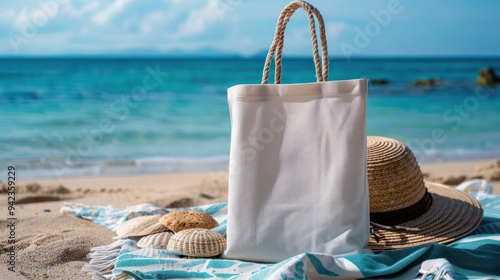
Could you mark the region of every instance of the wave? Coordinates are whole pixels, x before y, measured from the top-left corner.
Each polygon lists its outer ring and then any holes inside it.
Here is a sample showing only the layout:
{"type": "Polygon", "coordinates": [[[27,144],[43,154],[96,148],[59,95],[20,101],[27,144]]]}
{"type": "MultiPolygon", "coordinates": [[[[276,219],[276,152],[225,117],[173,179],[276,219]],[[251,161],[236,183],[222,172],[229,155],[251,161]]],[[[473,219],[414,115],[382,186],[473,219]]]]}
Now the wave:
{"type": "Polygon", "coordinates": [[[119,176],[173,173],[212,172],[227,171],[229,160],[227,156],[215,156],[217,157],[197,158],[156,157],[106,161],[89,161],[73,163],[56,158],[29,159],[5,162],[0,162],[0,167],[4,169],[11,165],[16,167],[22,174],[22,179],[54,179],[74,177],[96,177],[119,176]]]}
{"type": "Polygon", "coordinates": [[[418,163],[430,163],[440,161],[451,161],[470,160],[493,159],[500,158],[500,150],[495,149],[487,150],[471,150],[460,148],[455,149],[443,150],[434,149],[424,150],[411,149],[417,159],[418,163]]]}

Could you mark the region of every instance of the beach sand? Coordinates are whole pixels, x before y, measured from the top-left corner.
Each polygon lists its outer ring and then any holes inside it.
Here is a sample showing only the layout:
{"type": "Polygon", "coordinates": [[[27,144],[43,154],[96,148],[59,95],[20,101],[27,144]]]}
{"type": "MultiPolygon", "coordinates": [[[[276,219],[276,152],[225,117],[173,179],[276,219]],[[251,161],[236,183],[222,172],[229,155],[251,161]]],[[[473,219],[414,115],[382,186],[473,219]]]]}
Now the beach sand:
{"type": "MultiPolygon", "coordinates": [[[[201,174],[173,174],[110,178],[84,178],[52,180],[17,181],[16,206],[16,214],[17,219],[15,231],[16,245],[16,272],[7,271],[6,254],[10,245],[7,242],[7,231],[3,230],[0,245],[3,249],[2,263],[0,270],[0,279],[89,279],[87,275],[80,271],[86,260],[86,256],[92,247],[106,245],[112,242],[113,232],[98,224],[68,215],[59,214],[64,201],[83,203],[89,205],[110,205],[116,207],[124,207],[142,203],[149,203],[163,207],[181,207],[208,204],[227,200],[227,173],[203,173],[201,174]]],[[[420,166],[427,180],[455,185],[466,179],[475,178],[485,178],[494,184],[494,194],[500,194],[500,161],[488,160],[489,161],[442,162],[420,166]]],[[[7,196],[4,189],[0,195],[2,216],[7,214],[7,196]]],[[[3,217],[0,224],[4,230],[7,226],[8,222],[3,217]]]]}

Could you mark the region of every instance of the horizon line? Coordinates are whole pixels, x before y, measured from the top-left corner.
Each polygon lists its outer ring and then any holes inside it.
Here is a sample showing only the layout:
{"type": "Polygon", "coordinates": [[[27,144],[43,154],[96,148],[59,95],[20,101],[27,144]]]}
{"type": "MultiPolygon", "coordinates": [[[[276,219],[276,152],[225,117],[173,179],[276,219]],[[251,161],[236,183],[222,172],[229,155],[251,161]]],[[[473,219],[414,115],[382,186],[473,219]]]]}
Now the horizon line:
{"type": "MultiPolygon", "coordinates": [[[[252,55],[248,56],[242,55],[186,55],[154,54],[150,55],[144,54],[137,55],[117,54],[50,54],[42,55],[38,54],[16,55],[10,55],[0,54],[0,59],[55,59],[59,58],[64,59],[88,59],[99,58],[122,59],[149,59],[153,58],[160,59],[261,59],[267,57],[264,55],[252,55]]],[[[490,55],[451,55],[447,56],[439,55],[394,55],[390,56],[386,55],[370,55],[368,56],[352,56],[347,58],[344,56],[329,56],[329,59],[338,60],[352,60],[403,59],[496,59],[500,59],[500,56],[490,55]]],[[[312,59],[312,56],[302,55],[284,55],[282,59],[312,59]]]]}

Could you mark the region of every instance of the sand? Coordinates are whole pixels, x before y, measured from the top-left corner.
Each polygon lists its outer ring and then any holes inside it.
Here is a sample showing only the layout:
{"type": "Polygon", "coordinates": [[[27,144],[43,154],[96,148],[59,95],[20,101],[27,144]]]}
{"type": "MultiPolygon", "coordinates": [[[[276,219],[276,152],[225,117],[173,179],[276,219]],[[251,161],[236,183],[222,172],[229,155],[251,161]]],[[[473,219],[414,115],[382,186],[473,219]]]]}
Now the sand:
{"type": "Polygon", "coordinates": [[[141,203],[150,203],[163,207],[181,207],[208,204],[227,200],[227,177],[225,173],[205,173],[203,174],[180,174],[109,178],[85,178],[54,180],[42,180],[18,182],[16,217],[16,273],[7,270],[7,258],[5,254],[8,248],[6,228],[8,223],[4,218],[7,212],[6,206],[7,196],[4,192],[0,197],[2,213],[0,245],[3,249],[0,279],[90,279],[87,275],[80,271],[85,262],[90,248],[110,244],[115,233],[98,224],[68,215],[59,214],[64,201],[78,202],[90,205],[111,205],[115,207],[124,207],[141,203]]]}
{"type": "MultiPolygon", "coordinates": [[[[183,207],[227,201],[227,173],[203,173],[201,174],[171,174],[108,178],[80,178],[56,180],[40,180],[17,182],[16,206],[16,272],[7,271],[7,253],[9,246],[7,232],[3,230],[0,245],[2,249],[2,263],[0,270],[0,279],[88,279],[88,276],[80,271],[86,260],[86,256],[92,247],[111,244],[114,233],[99,225],[70,215],[64,215],[59,213],[64,201],[78,202],[90,205],[110,205],[116,207],[124,207],[142,203],[149,203],[162,207],[183,207]]],[[[466,179],[475,178],[486,178],[494,183],[494,192],[500,195],[500,161],[483,161],[453,162],[448,163],[442,162],[421,166],[424,174],[428,180],[454,185],[466,179]]],[[[7,196],[3,190],[0,195],[2,218],[0,225],[4,230],[9,223],[5,220],[7,196]]]]}

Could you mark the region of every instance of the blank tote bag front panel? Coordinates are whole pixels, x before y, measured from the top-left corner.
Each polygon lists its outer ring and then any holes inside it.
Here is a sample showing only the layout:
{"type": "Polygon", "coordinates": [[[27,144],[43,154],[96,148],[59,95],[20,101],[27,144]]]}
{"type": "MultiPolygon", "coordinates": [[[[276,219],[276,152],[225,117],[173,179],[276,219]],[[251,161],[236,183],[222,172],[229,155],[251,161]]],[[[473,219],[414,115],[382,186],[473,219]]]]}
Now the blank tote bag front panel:
{"type": "Polygon", "coordinates": [[[250,261],[277,262],[304,252],[324,253],[338,255],[353,253],[369,252],[365,247],[369,237],[369,221],[368,190],[366,176],[366,105],[367,83],[365,79],[327,82],[328,60],[323,20],[316,9],[304,1],[294,1],[286,7],[279,19],[275,37],[266,62],[262,85],[237,85],[227,90],[231,116],[231,135],[227,248],[224,257],[250,261]],[[320,26],[323,62],[321,68],[315,32],[313,38],[313,48],[318,82],[303,84],[267,84],[270,62],[276,53],[276,67],[275,82],[280,83],[282,41],[285,27],[292,13],[299,8],[304,8],[310,20],[311,30],[315,30],[313,14],[317,17],[320,26]]]}

